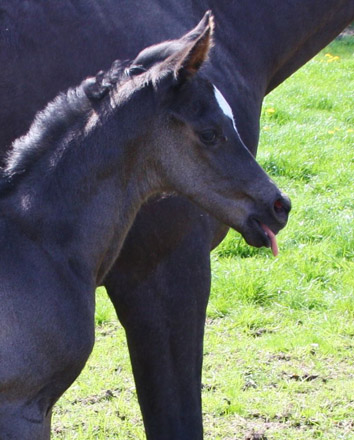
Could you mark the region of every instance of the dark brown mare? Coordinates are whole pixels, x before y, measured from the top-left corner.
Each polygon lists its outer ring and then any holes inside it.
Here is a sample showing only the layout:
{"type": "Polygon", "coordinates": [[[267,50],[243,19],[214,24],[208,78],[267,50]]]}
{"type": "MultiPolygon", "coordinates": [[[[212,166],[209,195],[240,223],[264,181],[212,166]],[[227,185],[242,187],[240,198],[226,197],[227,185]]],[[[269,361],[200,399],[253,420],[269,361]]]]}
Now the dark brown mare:
{"type": "MultiPolygon", "coordinates": [[[[75,0],[38,1],[2,0],[0,8],[0,77],[1,91],[0,126],[0,144],[5,148],[17,137],[26,132],[36,112],[58,93],[101,68],[107,68],[114,58],[131,58],[145,46],[173,37],[179,37],[197,22],[206,9],[212,8],[218,24],[215,32],[216,45],[211,60],[205,67],[206,74],[222,92],[232,108],[240,135],[250,150],[256,153],[259,130],[259,118],[263,97],[300,67],[336,36],[354,17],[354,0],[348,0],[239,0],[231,2],[224,0],[75,0]]],[[[200,391],[201,383],[202,346],[206,305],[208,300],[210,285],[209,252],[223,237],[227,229],[212,217],[183,198],[172,197],[159,200],[155,199],[143,207],[128,237],[117,263],[104,283],[126,330],[139,400],[142,409],[147,436],[151,440],[202,439],[202,425],[200,391]]]]}

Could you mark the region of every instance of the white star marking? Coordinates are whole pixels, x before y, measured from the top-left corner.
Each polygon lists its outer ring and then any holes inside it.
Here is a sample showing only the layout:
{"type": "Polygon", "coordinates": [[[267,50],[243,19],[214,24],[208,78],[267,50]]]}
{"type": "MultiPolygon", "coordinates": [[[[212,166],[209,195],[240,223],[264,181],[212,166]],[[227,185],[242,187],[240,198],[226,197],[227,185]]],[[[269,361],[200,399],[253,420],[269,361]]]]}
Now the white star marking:
{"type": "Polygon", "coordinates": [[[229,104],[218,88],[214,85],[214,91],[215,97],[221,109],[225,115],[231,119],[235,130],[237,133],[237,130],[232,110],[229,104]]]}

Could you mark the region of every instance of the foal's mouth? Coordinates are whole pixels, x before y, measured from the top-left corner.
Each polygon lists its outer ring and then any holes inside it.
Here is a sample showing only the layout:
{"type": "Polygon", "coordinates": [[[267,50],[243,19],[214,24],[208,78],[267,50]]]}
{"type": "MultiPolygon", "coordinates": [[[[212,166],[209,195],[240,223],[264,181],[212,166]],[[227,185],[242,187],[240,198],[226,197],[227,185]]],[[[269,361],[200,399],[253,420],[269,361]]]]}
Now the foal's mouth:
{"type": "Polygon", "coordinates": [[[274,256],[277,256],[278,254],[278,247],[277,243],[276,236],[273,232],[267,225],[260,223],[261,228],[263,231],[268,241],[268,247],[270,247],[274,256]]]}
{"type": "Polygon", "coordinates": [[[271,248],[272,252],[274,256],[277,256],[279,252],[276,237],[276,235],[266,224],[262,223],[257,219],[253,219],[254,226],[262,237],[263,239],[263,245],[266,247],[271,248]]]}

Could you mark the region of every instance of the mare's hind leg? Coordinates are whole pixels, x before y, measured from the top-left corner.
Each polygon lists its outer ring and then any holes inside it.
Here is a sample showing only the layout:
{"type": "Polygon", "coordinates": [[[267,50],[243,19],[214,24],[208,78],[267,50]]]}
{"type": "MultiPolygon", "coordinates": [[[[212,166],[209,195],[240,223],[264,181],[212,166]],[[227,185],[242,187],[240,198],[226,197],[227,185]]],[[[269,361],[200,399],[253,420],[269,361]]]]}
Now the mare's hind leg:
{"type": "Polygon", "coordinates": [[[206,215],[202,218],[199,210],[187,202],[175,198],[145,206],[139,216],[124,246],[121,256],[107,278],[105,285],[119,317],[126,331],[138,396],[143,416],[148,440],[199,440],[203,439],[201,408],[201,374],[203,337],[206,307],[210,289],[210,269],[209,264],[211,219],[206,215]]]}

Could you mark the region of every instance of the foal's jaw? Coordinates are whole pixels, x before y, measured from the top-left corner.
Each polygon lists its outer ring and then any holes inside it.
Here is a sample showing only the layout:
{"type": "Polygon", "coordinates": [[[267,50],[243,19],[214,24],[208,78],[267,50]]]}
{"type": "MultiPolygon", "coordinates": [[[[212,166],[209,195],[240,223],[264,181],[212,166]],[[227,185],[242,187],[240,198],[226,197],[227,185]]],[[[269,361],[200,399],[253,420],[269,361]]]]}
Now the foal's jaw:
{"type": "Polygon", "coordinates": [[[194,199],[200,206],[208,211],[220,221],[240,233],[248,244],[255,247],[269,247],[276,256],[278,252],[276,237],[277,233],[286,225],[289,211],[290,211],[290,200],[285,196],[278,192],[271,198],[265,198],[264,202],[251,200],[246,194],[240,198],[224,198],[221,194],[214,195],[210,194],[210,198],[206,198],[205,203],[200,203],[200,199],[194,199]],[[281,210],[276,208],[277,205],[282,205],[281,210]]]}

